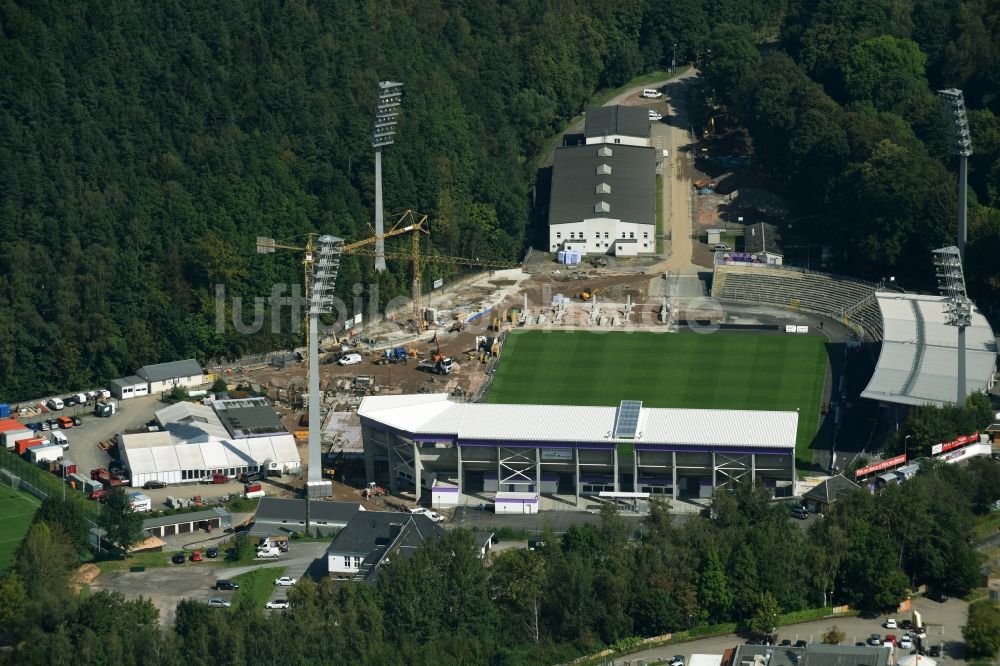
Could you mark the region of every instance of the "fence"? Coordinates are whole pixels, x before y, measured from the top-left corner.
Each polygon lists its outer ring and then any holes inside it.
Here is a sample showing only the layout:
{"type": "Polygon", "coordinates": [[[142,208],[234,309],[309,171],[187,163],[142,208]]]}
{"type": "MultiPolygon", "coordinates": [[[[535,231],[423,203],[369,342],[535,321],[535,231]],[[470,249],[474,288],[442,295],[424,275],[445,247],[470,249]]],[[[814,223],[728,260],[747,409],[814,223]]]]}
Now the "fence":
{"type": "MultiPolygon", "coordinates": [[[[63,483],[62,479],[43,469],[24,460],[8,450],[0,448],[0,474],[5,482],[15,486],[29,493],[42,500],[54,495],[60,495],[63,491],[63,483]]],[[[80,503],[86,513],[93,517],[99,512],[96,503],[86,501],[82,493],[73,489],[65,488],[67,500],[80,503]]]]}

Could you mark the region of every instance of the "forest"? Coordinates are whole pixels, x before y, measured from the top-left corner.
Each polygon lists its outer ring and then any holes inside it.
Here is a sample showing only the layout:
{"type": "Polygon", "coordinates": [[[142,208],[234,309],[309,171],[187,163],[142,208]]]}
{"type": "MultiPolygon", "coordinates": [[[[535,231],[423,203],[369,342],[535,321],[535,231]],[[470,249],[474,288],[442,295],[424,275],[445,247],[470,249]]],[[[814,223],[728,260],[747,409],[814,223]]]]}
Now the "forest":
{"type": "MultiPolygon", "coordinates": [[[[970,162],[970,288],[984,310],[995,311],[1000,284],[991,253],[1000,241],[1000,190],[1000,28],[990,2],[795,0],[629,0],[599,4],[581,0],[369,0],[202,3],[189,0],[36,2],[0,1],[0,398],[14,402],[58,391],[87,388],[150,363],[192,357],[204,361],[295,346],[299,327],[286,321],[280,331],[243,335],[231,323],[232,297],[266,298],[274,284],[301,285],[301,259],[295,252],[255,255],[254,239],[262,235],[301,244],[309,232],[334,233],[350,241],[372,236],[374,158],[370,143],[377,80],[390,79],[406,83],[396,145],[384,153],[386,211],[414,209],[430,217],[429,252],[517,261],[530,237],[536,161],[545,142],[585,107],[594,91],[621,85],[640,73],[668,68],[672,57],[701,64],[716,101],[735,124],[748,130],[752,159],[795,204],[790,223],[807,236],[837,246],[840,271],[872,277],[891,271],[910,287],[928,284],[927,249],[950,241],[955,223],[955,162],[944,149],[932,90],[952,85],[965,89],[975,152],[970,162]],[[216,285],[224,285],[226,298],[216,306],[216,285]]],[[[367,257],[347,257],[338,282],[338,295],[352,303],[355,284],[378,303],[408,292],[408,265],[398,261],[377,275],[367,257]]],[[[453,274],[457,267],[434,263],[425,270],[426,280],[453,274]]]]}
{"type": "Polygon", "coordinates": [[[60,500],[47,500],[19,550],[12,571],[0,580],[0,646],[0,664],[231,664],[287,663],[418,664],[554,664],[635,638],[732,622],[745,631],[767,631],[778,614],[842,604],[870,613],[889,611],[921,583],[957,596],[979,585],[981,560],[971,536],[973,521],[1000,498],[1000,464],[980,457],[967,465],[930,465],[907,483],[872,494],[862,490],[844,499],[806,530],[762,486],[743,483],[717,494],[712,517],[694,516],[676,524],[664,501],[655,501],[639,529],[632,532],[612,506],[606,505],[600,526],[572,527],[560,536],[546,532],[540,549],[513,548],[491,556],[490,566],[483,566],[469,531],[454,529],[405,558],[396,556],[384,566],[375,585],[304,580],[290,591],[291,610],[269,616],[245,602],[223,611],[191,599],[178,604],[175,628],[160,632],[157,609],[146,599],[127,599],[113,592],[70,591],[69,576],[83,554],[79,515],[60,500]]]}

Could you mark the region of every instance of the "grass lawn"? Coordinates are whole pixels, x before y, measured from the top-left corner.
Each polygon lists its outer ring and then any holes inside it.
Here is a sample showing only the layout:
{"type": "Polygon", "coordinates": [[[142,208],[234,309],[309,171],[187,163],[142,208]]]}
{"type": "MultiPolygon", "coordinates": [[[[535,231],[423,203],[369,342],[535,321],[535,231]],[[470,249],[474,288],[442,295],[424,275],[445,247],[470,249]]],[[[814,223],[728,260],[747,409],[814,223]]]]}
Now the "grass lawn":
{"type": "Polygon", "coordinates": [[[823,383],[829,365],[823,339],[811,336],[790,336],[770,334],[707,334],[610,333],[529,331],[512,333],[508,338],[497,373],[486,399],[493,403],[617,406],[622,399],[642,400],[646,407],[708,408],[762,410],[799,410],[797,458],[803,467],[811,463],[810,443],[816,433],[823,383]]]}
{"type": "Polygon", "coordinates": [[[274,590],[274,579],[282,576],[285,572],[285,566],[262,568],[237,576],[232,580],[241,586],[234,594],[233,601],[234,606],[245,604],[257,609],[262,609],[270,598],[274,590]]]}
{"type": "Polygon", "coordinates": [[[30,494],[7,487],[0,487],[0,573],[5,572],[12,562],[14,554],[27,532],[35,514],[40,505],[40,501],[30,494]]]}

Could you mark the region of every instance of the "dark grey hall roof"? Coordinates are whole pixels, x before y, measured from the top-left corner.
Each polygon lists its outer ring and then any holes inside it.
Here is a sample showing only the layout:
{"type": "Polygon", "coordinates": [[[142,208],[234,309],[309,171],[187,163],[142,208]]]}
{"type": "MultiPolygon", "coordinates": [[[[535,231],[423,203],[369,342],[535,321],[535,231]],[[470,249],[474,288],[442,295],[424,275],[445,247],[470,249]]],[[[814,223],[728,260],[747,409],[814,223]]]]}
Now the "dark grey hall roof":
{"type": "MultiPolygon", "coordinates": [[[[263,523],[280,525],[287,524],[293,531],[305,531],[297,529],[300,521],[304,527],[305,515],[305,499],[288,499],[265,497],[260,499],[255,517],[255,523],[263,523]]],[[[333,524],[340,526],[347,525],[353,517],[359,513],[360,503],[311,500],[310,508],[310,522],[333,524]]]]}
{"type": "Polygon", "coordinates": [[[588,109],[585,118],[585,136],[589,138],[600,137],[608,135],[619,135],[646,138],[650,137],[650,125],[647,107],[604,106],[588,109]]]}
{"type": "Polygon", "coordinates": [[[193,359],[184,360],[144,366],[137,371],[138,375],[150,382],[154,382],[199,375],[204,373],[199,363],[193,359]]]}
{"type": "Polygon", "coordinates": [[[240,438],[286,433],[286,429],[266,398],[260,397],[253,398],[218,400],[214,402],[213,406],[222,423],[233,437],[240,438]]]}
{"type": "Polygon", "coordinates": [[[655,225],[655,153],[654,148],[616,144],[590,145],[557,148],[555,153],[552,180],[549,217],[549,225],[581,222],[586,219],[607,218],[632,223],[655,225]],[[607,212],[598,212],[594,207],[603,202],[609,205],[607,212]],[[597,187],[606,183],[610,188],[610,193],[598,193],[597,187]],[[606,165],[612,171],[607,174],[598,174],[599,168],[606,165]],[[609,149],[612,155],[606,155],[609,149]]]}
{"type": "Polygon", "coordinates": [[[148,382],[141,377],[134,375],[116,379],[110,380],[110,385],[119,388],[129,387],[139,385],[143,385],[148,382]]]}
{"type": "Polygon", "coordinates": [[[767,252],[773,254],[782,255],[781,238],[775,226],[764,222],[758,223],[747,225],[745,229],[744,241],[745,251],[751,253],[767,252]]]}

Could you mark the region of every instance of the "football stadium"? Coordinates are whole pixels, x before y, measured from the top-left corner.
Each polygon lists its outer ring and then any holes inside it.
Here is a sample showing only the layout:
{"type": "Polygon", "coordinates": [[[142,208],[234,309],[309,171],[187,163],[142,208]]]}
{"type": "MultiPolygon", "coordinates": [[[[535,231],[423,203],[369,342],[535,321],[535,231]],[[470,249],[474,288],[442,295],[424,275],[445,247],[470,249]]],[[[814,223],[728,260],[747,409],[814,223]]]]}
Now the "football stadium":
{"type": "MultiPolygon", "coordinates": [[[[514,328],[501,336],[501,350],[490,371],[491,382],[479,402],[455,402],[447,392],[366,397],[359,406],[367,480],[386,483],[392,492],[429,496],[437,507],[492,503],[498,513],[534,513],[540,509],[593,508],[594,500],[624,502],[636,507],[655,495],[702,505],[720,488],[740,478],[760,481],[780,497],[797,496],[798,474],[811,466],[823,403],[848,398],[831,374],[829,332],[793,325],[805,312],[840,326],[842,341],[865,348],[877,363],[862,397],[894,410],[917,404],[950,404],[957,399],[958,331],[944,321],[949,305],[945,297],[880,291],[877,284],[727,255],[716,260],[712,298],[733,308],[766,306],[779,315],[772,326],[722,326],[710,334],[652,327],[644,331],[589,331],[576,328],[514,328]]],[[[986,319],[975,308],[966,334],[966,393],[991,387],[997,345],[986,319]]]]}

